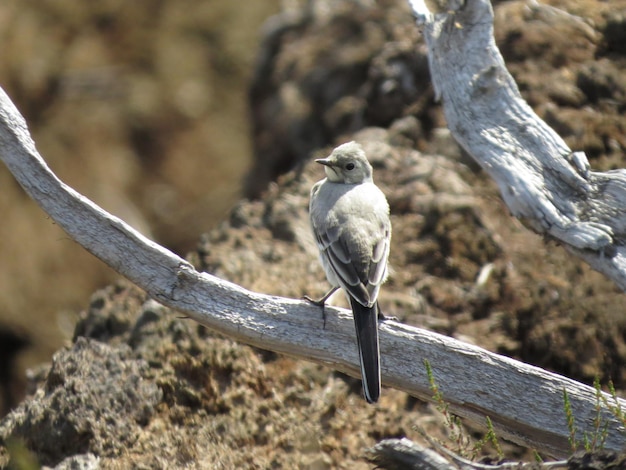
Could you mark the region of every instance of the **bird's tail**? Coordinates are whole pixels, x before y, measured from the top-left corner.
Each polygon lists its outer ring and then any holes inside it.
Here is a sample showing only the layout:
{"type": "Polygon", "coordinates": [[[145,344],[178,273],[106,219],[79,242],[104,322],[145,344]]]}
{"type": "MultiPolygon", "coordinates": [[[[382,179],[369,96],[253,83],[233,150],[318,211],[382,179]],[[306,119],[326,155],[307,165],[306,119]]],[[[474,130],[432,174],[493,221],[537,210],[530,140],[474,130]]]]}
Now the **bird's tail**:
{"type": "Polygon", "coordinates": [[[357,341],[359,352],[364,395],[369,404],[377,402],[380,395],[381,385],[380,358],[378,334],[378,314],[379,310],[377,301],[372,307],[366,307],[362,305],[350,296],[350,298],[356,330],[357,341]]]}

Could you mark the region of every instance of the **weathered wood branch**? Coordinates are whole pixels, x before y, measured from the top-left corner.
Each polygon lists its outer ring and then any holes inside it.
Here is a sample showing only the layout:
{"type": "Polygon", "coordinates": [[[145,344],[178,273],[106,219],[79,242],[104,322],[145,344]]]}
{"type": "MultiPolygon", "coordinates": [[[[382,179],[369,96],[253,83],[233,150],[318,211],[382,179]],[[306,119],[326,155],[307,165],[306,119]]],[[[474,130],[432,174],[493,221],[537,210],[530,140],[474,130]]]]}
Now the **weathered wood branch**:
{"type": "MultiPolygon", "coordinates": [[[[409,0],[427,44],[431,76],[437,97],[441,100],[449,128],[457,141],[497,183],[503,198],[513,215],[519,218],[531,229],[559,241],[571,252],[613,280],[622,290],[626,290],[626,170],[621,169],[602,173],[592,171],[584,153],[571,151],[559,135],[537,116],[521,96],[515,82],[507,70],[493,36],[493,10],[489,0],[452,0],[447,13],[432,15],[422,0],[409,0]]],[[[551,8],[535,4],[532,8],[551,8]]]]}
{"type": "MultiPolygon", "coordinates": [[[[0,157],[27,193],[79,244],[140,287],[158,302],[185,313],[197,322],[244,343],[326,365],[356,377],[360,377],[352,323],[349,311],[327,307],[326,328],[322,327],[321,311],[307,302],[258,294],[206,273],[197,272],[190,264],[142,235],[60,181],[47,166],[35,147],[23,118],[5,93],[0,89],[0,157]]],[[[404,391],[418,398],[429,400],[432,396],[422,360],[427,359],[433,367],[436,380],[450,405],[450,411],[480,424],[489,416],[501,437],[556,455],[568,453],[568,432],[562,398],[563,389],[567,389],[579,431],[594,429],[596,394],[594,389],[571,380],[438,334],[385,320],[380,327],[383,379],[384,384],[404,391]]],[[[606,448],[617,449],[622,447],[624,429],[607,406],[602,406],[602,419],[610,423],[606,448]]],[[[622,409],[626,409],[626,400],[617,400],[622,409]]],[[[613,397],[605,396],[608,404],[613,403],[613,397]]]]}
{"type": "Polygon", "coordinates": [[[378,443],[372,448],[367,451],[368,459],[379,468],[391,470],[459,470],[456,466],[442,455],[431,449],[422,446],[405,438],[400,439],[386,439],[378,443]]]}
{"type": "Polygon", "coordinates": [[[554,462],[540,463],[507,462],[495,465],[490,465],[473,462],[461,457],[431,441],[433,449],[427,448],[406,438],[400,439],[385,439],[367,451],[368,459],[379,468],[387,470],[551,470],[568,467],[568,462],[564,460],[554,462]]]}

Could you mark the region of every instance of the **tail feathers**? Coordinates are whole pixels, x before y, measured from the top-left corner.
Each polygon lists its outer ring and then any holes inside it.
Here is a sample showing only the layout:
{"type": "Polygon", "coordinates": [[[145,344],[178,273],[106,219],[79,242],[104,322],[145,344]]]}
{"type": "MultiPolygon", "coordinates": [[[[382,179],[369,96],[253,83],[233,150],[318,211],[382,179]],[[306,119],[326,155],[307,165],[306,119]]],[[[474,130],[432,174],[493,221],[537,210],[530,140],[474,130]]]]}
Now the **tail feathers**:
{"type": "Polygon", "coordinates": [[[356,331],[357,343],[359,351],[364,395],[366,400],[370,403],[374,403],[378,401],[381,390],[381,383],[380,360],[378,333],[378,314],[379,310],[377,301],[372,307],[365,307],[350,297],[356,331]]]}

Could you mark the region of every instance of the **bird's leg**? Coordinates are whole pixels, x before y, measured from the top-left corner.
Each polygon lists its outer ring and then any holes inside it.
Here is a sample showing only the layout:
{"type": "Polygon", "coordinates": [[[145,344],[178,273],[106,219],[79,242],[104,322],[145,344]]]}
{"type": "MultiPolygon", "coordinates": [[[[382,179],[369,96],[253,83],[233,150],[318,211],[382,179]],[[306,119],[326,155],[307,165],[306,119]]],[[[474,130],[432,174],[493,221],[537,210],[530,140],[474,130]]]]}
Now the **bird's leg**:
{"type": "Polygon", "coordinates": [[[328,298],[333,294],[340,288],[338,287],[332,287],[323,297],[317,300],[313,299],[310,297],[306,295],[303,296],[303,299],[317,306],[323,307],[328,298]]]}
{"type": "Polygon", "coordinates": [[[383,321],[387,320],[394,321],[398,322],[399,321],[397,317],[393,316],[387,316],[383,314],[382,309],[381,311],[379,307],[378,312],[378,316],[377,314],[378,321],[383,321]]]}
{"type": "Polygon", "coordinates": [[[323,329],[325,329],[326,323],[325,303],[328,298],[336,292],[339,287],[332,287],[323,297],[317,300],[313,299],[308,296],[304,295],[303,299],[317,306],[322,307],[323,317],[323,329]]]}

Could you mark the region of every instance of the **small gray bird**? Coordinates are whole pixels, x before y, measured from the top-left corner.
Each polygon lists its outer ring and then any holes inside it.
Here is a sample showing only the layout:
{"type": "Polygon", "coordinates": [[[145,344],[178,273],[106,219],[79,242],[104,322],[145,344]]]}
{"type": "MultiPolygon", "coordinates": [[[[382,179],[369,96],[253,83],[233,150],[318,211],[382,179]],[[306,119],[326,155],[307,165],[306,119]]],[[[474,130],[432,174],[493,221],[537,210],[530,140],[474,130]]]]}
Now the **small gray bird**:
{"type": "Polygon", "coordinates": [[[382,191],[373,183],[371,166],[361,146],[355,142],[349,142],[334,149],[328,158],[315,160],[325,167],[326,178],[316,183],[311,190],[309,211],[312,228],[320,253],[320,257],[327,279],[333,288],[319,300],[306,299],[320,306],[340,287],[346,292],[352,308],[356,330],[365,399],[370,403],[375,403],[380,395],[380,358],[378,336],[378,318],[384,318],[379,309],[377,299],[381,284],[386,280],[391,231],[388,203],[382,191]]]}

